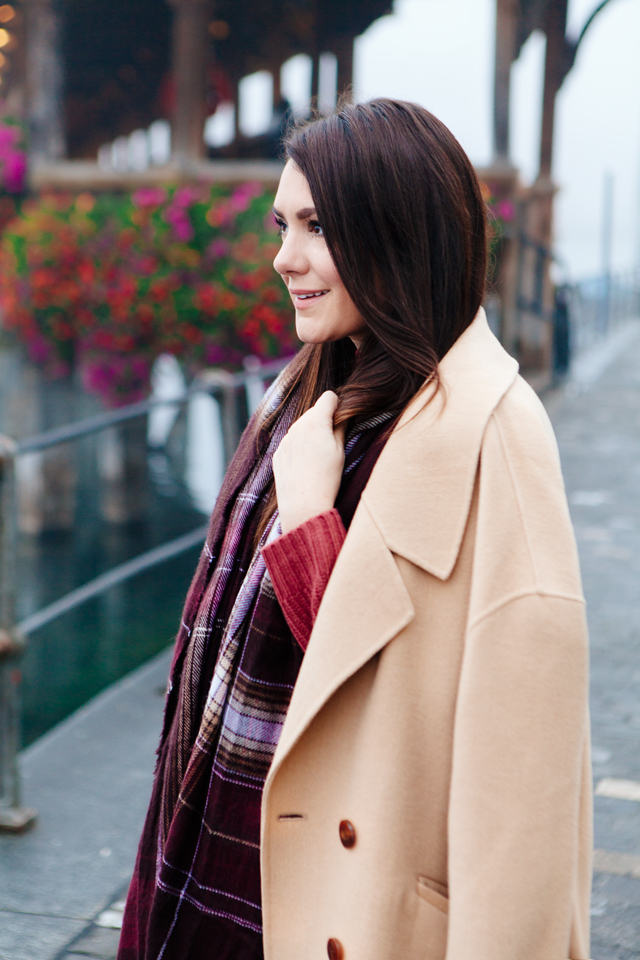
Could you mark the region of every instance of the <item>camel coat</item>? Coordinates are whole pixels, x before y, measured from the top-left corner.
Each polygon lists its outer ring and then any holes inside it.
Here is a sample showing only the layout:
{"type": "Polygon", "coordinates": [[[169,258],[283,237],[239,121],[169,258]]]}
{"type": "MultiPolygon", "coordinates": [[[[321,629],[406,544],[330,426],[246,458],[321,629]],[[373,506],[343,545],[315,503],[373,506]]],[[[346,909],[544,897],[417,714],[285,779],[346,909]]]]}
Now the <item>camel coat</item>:
{"type": "Polygon", "coordinates": [[[490,331],[483,310],[440,363],[442,389],[429,404],[424,395],[414,399],[383,450],[365,490],[323,598],[262,798],[262,866],[265,960],[405,960],[583,960],[589,956],[589,904],[591,873],[591,785],[587,696],[587,633],[577,556],[553,433],[542,405],[490,331]]]}

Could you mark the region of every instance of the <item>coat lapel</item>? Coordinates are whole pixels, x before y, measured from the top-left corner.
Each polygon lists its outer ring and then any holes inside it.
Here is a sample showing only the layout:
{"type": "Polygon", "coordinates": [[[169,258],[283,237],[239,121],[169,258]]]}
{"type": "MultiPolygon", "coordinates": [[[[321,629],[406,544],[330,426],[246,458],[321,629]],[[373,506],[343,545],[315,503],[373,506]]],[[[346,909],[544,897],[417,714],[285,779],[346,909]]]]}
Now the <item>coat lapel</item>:
{"type": "Polygon", "coordinates": [[[455,566],[467,521],[484,433],[491,414],[518,375],[518,363],[509,356],[489,329],[483,309],[443,359],[439,368],[442,388],[429,403],[430,394],[427,390],[410,404],[382,452],[363,495],[364,499],[390,550],[404,557],[440,579],[447,579],[455,566]]]}
{"type": "Polygon", "coordinates": [[[518,366],[490,332],[483,309],[439,365],[442,388],[434,398],[427,389],[409,405],[384,448],[365,489],[326,590],[300,672],[265,789],[298,739],[333,693],[404,628],[414,617],[413,607],[393,556],[399,554],[440,579],[447,579],[455,566],[468,516],[483,435],[492,412],[517,376],[518,366]]]}
{"type": "Polygon", "coordinates": [[[357,509],[324,595],[297,681],[267,783],[272,779],[281,762],[313,718],[336,690],[406,626],[413,619],[414,609],[393,557],[362,501],[357,509]]]}

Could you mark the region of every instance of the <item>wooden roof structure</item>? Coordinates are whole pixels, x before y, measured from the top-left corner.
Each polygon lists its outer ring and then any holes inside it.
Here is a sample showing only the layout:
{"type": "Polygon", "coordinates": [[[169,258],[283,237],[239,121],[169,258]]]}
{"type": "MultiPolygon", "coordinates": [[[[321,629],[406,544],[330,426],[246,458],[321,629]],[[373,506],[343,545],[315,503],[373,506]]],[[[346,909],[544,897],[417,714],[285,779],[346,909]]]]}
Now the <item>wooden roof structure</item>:
{"type": "Polygon", "coordinates": [[[27,77],[17,76],[15,81],[25,87],[30,104],[39,99],[39,116],[31,124],[43,126],[43,102],[50,116],[58,109],[58,135],[45,137],[49,146],[37,145],[43,138],[34,128],[35,153],[54,161],[51,144],[57,141],[59,158],[86,159],[95,157],[98,146],[161,118],[174,120],[173,136],[178,154],[194,157],[202,153],[202,123],[221,99],[237,99],[237,86],[241,78],[264,68],[274,75],[274,101],[280,97],[279,76],[280,66],[295,54],[308,54],[312,60],[312,95],[317,95],[320,53],[334,52],[338,60],[338,86],[341,92],[352,82],[352,42],[379,17],[392,12],[392,0],[167,0],[14,0],[23,22],[24,68],[27,77]]]}

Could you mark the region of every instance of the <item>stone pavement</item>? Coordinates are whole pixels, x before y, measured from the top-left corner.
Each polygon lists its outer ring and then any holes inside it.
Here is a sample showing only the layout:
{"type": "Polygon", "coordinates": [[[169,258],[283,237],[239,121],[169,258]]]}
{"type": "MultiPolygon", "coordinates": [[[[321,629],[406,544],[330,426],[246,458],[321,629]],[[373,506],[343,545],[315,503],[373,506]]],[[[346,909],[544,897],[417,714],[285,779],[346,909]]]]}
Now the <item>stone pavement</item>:
{"type": "Polygon", "coordinates": [[[634,782],[637,787],[603,786],[601,791],[636,796],[635,800],[595,795],[595,867],[592,906],[592,955],[595,960],[640,960],[640,323],[623,328],[610,343],[577,365],[578,382],[548,398],[547,406],[558,437],[566,485],[580,553],[591,640],[591,699],[594,778],[596,785],[606,778],[634,782]]]}
{"type": "MultiPolygon", "coordinates": [[[[544,398],[558,436],[582,564],[592,642],[592,701],[594,780],[600,794],[595,797],[596,868],[592,902],[593,960],[640,960],[640,322],[623,329],[577,365],[571,385],[544,398]]],[[[25,801],[41,810],[37,828],[23,837],[0,837],[0,960],[114,960],[121,909],[149,793],[154,752],[160,727],[163,688],[168,668],[168,653],[107,691],[24,753],[25,801]]]]}
{"type": "Polygon", "coordinates": [[[159,734],[170,655],[167,651],[103,693],[27,749],[22,756],[24,803],[40,811],[36,828],[21,836],[0,835],[0,960],[49,960],[66,955],[66,946],[73,941],[81,955],[90,956],[79,939],[86,930],[94,937],[94,957],[114,957],[118,932],[93,926],[92,921],[125,893],[132,872],[138,839],[150,792],[155,751],[159,734]],[[104,942],[95,941],[99,931],[104,942]]]}

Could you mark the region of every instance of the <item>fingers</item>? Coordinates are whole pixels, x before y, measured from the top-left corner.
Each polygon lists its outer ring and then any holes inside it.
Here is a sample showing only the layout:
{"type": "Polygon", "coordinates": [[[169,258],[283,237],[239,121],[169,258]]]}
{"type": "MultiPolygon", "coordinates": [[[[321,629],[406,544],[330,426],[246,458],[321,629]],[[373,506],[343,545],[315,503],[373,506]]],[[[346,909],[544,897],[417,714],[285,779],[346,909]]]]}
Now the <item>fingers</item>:
{"type": "Polygon", "coordinates": [[[333,422],[335,413],[339,403],[339,399],[336,393],[332,391],[327,391],[321,395],[314,407],[322,417],[328,427],[332,430],[337,441],[343,448],[345,435],[344,424],[335,427],[333,422]]]}
{"type": "Polygon", "coordinates": [[[332,420],[339,402],[337,394],[334,392],[329,390],[324,392],[316,402],[313,408],[332,420]]]}

